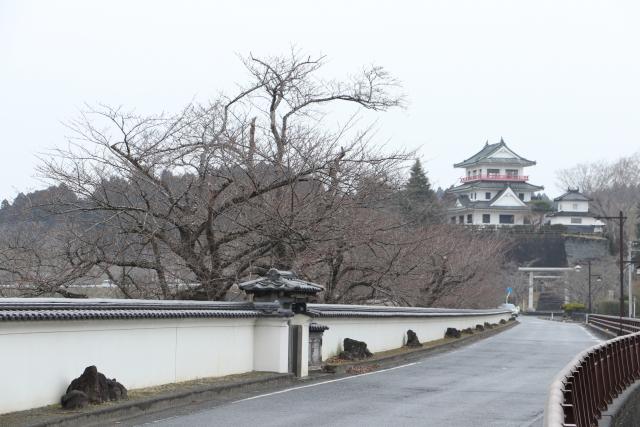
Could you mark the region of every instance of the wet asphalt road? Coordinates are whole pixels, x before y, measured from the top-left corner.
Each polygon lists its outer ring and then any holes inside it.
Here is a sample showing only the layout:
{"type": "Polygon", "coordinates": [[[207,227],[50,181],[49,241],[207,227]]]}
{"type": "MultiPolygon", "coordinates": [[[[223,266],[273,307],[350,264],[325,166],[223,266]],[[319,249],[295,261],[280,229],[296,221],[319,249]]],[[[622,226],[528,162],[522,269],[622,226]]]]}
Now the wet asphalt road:
{"type": "Polygon", "coordinates": [[[578,324],[568,324],[530,318],[521,318],[521,324],[503,333],[450,352],[424,358],[416,363],[367,374],[305,385],[218,404],[209,408],[183,408],[175,412],[167,411],[122,423],[127,425],[182,426],[472,426],[541,426],[543,410],[548,385],[557,372],[580,351],[597,343],[597,339],[578,324]]]}

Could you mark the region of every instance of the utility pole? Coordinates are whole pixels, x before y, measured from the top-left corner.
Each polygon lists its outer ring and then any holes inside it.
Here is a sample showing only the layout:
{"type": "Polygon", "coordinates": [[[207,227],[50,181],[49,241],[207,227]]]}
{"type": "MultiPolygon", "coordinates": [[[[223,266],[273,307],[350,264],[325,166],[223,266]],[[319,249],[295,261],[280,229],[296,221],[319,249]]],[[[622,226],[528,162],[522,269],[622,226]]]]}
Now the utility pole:
{"type": "Polygon", "coordinates": [[[619,336],[623,335],[622,324],[622,319],[624,316],[623,308],[624,300],[624,262],[623,264],[624,256],[624,236],[623,229],[624,220],[623,213],[621,210],[619,213],[619,240],[620,238],[619,247],[620,252],[619,257],[620,264],[619,268],[620,272],[620,310],[619,330],[618,334],[619,336]]]}
{"type": "Polygon", "coordinates": [[[597,282],[601,282],[603,280],[602,279],[601,275],[597,274],[592,274],[591,263],[592,265],[592,261],[590,258],[588,261],[587,259],[588,271],[588,313],[591,314],[592,312],[592,278],[595,277],[597,282]]]}
{"type": "Polygon", "coordinates": [[[633,316],[633,296],[632,283],[633,279],[632,278],[633,272],[632,255],[632,251],[633,241],[630,240],[628,243],[628,260],[627,258],[628,270],[628,316],[631,317],[633,316]]]}
{"type": "Polygon", "coordinates": [[[589,314],[591,314],[592,313],[591,308],[591,260],[589,260],[588,259],[587,264],[589,267],[589,314]]]}

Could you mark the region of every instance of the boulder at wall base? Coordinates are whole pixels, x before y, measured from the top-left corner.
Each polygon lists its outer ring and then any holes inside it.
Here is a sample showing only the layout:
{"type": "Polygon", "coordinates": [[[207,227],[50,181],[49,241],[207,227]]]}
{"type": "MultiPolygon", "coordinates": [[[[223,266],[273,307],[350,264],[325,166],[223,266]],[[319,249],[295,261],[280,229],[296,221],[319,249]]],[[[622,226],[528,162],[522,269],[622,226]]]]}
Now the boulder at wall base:
{"type": "Polygon", "coordinates": [[[445,338],[460,338],[461,334],[460,330],[459,330],[455,328],[447,328],[447,329],[445,333],[445,338]]]}
{"type": "Polygon", "coordinates": [[[501,319],[499,323],[501,324],[505,324],[508,322],[504,319],[501,319]]]}
{"type": "Polygon", "coordinates": [[[487,322],[484,322],[484,325],[485,329],[492,329],[493,327],[493,325],[487,322]]]}
{"type": "Polygon", "coordinates": [[[107,379],[104,374],[100,373],[95,366],[90,366],[86,368],[81,376],[73,380],[67,389],[67,393],[65,396],[69,395],[73,391],[80,391],[86,395],[89,403],[93,403],[98,404],[107,401],[127,398],[127,391],[125,387],[114,379],[107,379]]]}
{"type": "Polygon", "coordinates": [[[343,345],[344,351],[340,353],[339,357],[342,359],[351,360],[357,360],[371,357],[372,353],[368,350],[366,342],[354,340],[349,338],[344,338],[343,345]]]}
{"type": "Polygon", "coordinates": [[[107,379],[108,392],[109,396],[109,400],[115,401],[128,398],[128,397],[126,388],[114,378],[115,379],[107,379]]]}
{"type": "Polygon", "coordinates": [[[475,328],[478,331],[484,331],[484,329],[485,329],[483,325],[479,324],[477,324],[475,328]]]}
{"type": "Polygon", "coordinates": [[[417,334],[413,331],[408,329],[407,334],[407,339],[406,346],[411,347],[421,347],[422,345],[419,341],[417,334]]]}
{"type": "Polygon", "coordinates": [[[472,334],[474,333],[472,328],[467,328],[461,331],[464,334],[472,334]]]}
{"type": "Polygon", "coordinates": [[[61,401],[61,405],[63,409],[71,410],[84,408],[88,405],[89,401],[87,394],[81,391],[77,390],[72,390],[62,396],[61,401]]]}

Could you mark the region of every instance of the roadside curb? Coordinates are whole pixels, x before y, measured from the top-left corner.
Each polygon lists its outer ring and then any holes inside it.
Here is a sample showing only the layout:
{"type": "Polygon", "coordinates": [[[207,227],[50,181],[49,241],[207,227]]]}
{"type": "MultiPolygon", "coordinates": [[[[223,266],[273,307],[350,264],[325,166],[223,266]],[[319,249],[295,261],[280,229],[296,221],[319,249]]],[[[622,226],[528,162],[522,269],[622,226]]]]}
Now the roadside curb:
{"type": "Polygon", "coordinates": [[[618,336],[617,333],[588,323],[582,323],[585,327],[596,335],[605,340],[609,340],[618,336]]]}
{"type": "Polygon", "coordinates": [[[442,344],[427,348],[420,348],[409,350],[406,352],[378,358],[367,359],[350,363],[323,364],[323,371],[334,374],[351,374],[360,369],[372,370],[397,364],[403,362],[410,362],[432,355],[448,351],[471,344],[482,339],[487,338],[512,328],[519,324],[518,320],[509,322],[505,325],[500,325],[491,329],[480,332],[476,332],[472,335],[468,335],[442,344]]]}
{"type": "Polygon", "coordinates": [[[64,415],[25,425],[31,427],[64,426],[83,426],[108,420],[118,417],[131,417],[172,407],[178,407],[201,401],[205,401],[226,392],[241,389],[250,390],[259,386],[272,385],[284,385],[292,383],[297,379],[291,374],[274,374],[258,379],[238,381],[228,384],[217,384],[198,387],[178,392],[167,392],[155,396],[134,400],[125,400],[108,407],[97,407],[85,412],[64,415]]]}

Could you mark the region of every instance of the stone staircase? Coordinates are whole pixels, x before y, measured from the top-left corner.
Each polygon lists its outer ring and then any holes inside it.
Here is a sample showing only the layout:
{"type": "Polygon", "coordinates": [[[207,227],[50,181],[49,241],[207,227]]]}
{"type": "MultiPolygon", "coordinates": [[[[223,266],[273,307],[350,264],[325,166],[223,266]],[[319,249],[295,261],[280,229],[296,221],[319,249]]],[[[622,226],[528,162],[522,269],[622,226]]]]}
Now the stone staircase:
{"type": "Polygon", "coordinates": [[[564,303],[564,298],[561,296],[553,292],[543,291],[545,292],[540,293],[536,309],[537,312],[563,312],[562,306],[564,303]]]}

